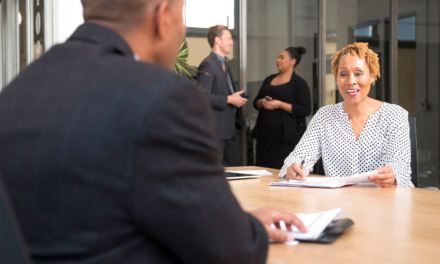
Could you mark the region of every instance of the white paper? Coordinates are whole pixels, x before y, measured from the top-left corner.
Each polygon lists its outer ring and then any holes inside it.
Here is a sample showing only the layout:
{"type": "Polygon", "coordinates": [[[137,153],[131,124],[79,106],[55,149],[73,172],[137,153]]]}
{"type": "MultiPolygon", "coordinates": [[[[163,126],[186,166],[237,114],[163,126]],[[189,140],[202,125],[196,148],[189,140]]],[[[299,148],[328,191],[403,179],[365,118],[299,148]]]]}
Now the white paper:
{"type": "MultiPolygon", "coordinates": [[[[290,246],[294,246],[299,244],[299,241],[295,240],[291,241],[288,241],[283,243],[284,244],[290,246]]],[[[271,239],[269,239],[269,243],[281,243],[283,242],[277,242],[271,239]]]]}
{"type": "Polygon", "coordinates": [[[273,186],[282,186],[303,187],[307,187],[330,188],[337,188],[349,185],[371,183],[368,179],[369,176],[378,174],[377,170],[368,172],[354,175],[350,177],[328,177],[324,178],[316,177],[307,177],[305,181],[299,181],[293,180],[277,182],[272,182],[268,185],[273,186]]]}
{"type": "Polygon", "coordinates": [[[315,182],[311,181],[307,182],[296,181],[292,182],[283,181],[279,182],[271,182],[270,181],[269,186],[275,186],[296,187],[304,187],[325,188],[337,188],[345,186],[354,185],[354,183],[342,183],[336,180],[328,180],[330,181],[320,182],[315,182]]]}
{"type": "Polygon", "coordinates": [[[321,177],[306,177],[305,181],[291,180],[288,181],[291,183],[302,183],[318,180],[323,180],[323,178],[321,177]]]}
{"type": "MultiPolygon", "coordinates": [[[[306,214],[298,213],[295,215],[301,220],[308,230],[307,234],[299,231],[296,227],[292,225],[292,231],[288,231],[290,233],[297,239],[306,240],[316,240],[321,234],[328,225],[341,213],[342,209],[340,208],[314,213],[310,213],[306,214]]],[[[284,221],[280,221],[280,228],[285,231],[287,231],[284,221]]],[[[272,225],[272,228],[275,228],[275,225],[272,225]]]]}
{"type": "Polygon", "coordinates": [[[266,175],[273,175],[272,173],[266,170],[243,170],[239,171],[226,171],[228,172],[244,174],[250,174],[263,176],[266,175]]]}
{"type": "Polygon", "coordinates": [[[372,175],[377,175],[379,171],[375,170],[373,171],[354,175],[350,177],[332,177],[335,178],[340,182],[359,183],[365,183],[372,182],[368,180],[368,177],[372,175]]]}

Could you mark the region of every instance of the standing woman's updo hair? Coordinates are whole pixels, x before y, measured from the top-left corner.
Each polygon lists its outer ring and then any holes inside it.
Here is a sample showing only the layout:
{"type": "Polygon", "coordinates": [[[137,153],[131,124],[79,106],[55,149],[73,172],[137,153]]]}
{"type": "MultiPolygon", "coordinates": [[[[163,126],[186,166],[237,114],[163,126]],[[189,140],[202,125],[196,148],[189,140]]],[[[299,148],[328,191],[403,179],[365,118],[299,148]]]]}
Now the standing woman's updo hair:
{"type": "Polygon", "coordinates": [[[294,68],[300,63],[302,56],[302,55],[306,53],[306,49],[303,47],[290,47],[284,50],[289,53],[290,60],[291,59],[296,59],[296,64],[295,62],[294,68]]]}

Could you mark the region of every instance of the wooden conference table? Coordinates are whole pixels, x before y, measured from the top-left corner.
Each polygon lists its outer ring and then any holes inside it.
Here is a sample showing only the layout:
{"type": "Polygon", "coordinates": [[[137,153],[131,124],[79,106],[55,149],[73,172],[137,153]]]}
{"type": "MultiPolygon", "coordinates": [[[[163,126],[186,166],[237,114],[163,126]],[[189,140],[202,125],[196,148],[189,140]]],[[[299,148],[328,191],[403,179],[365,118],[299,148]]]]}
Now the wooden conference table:
{"type": "MultiPolygon", "coordinates": [[[[352,186],[334,189],[306,188],[268,186],[270,181],[280,181],[278,174],[279,170],[265,169],[273,173],[273,176],[262,176],[258,179],[229,180],[232,191],[245,211],[249,211],[268,206],[281,206],[299,213],[309,213],[342,207],[342,214],[337,218],[350,218],[356,223],[346,230],[344,234],[331,245],[304,243],[294,246],[289,246],[282,244],[273,244],[269,246],[268,263],[436,263],[440,263],[440,191],[394,186],[389,188],[352,186]]],[[[230,167],[225,170],[247,170],[264,169],[259,167],[230,167]]]]}

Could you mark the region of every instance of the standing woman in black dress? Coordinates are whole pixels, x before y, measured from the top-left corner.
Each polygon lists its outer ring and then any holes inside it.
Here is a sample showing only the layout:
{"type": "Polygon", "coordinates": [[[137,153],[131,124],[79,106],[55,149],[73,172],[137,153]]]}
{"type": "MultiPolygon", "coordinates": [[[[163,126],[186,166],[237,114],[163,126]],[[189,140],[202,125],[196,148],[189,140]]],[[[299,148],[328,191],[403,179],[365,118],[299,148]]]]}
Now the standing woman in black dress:
{"type": "Polygon", "coordinates": [[[300,63],[302,55],[306,53],[306,49],[302,47],[290,47],[280,53],[277,60],[277,68],[279,72],[266,78],[258,94],[253,103],[259,114],[256,125],[252,133],[253,137],[257,140],[256,163],[257,166],[280,169],[283,165],[285,159],[293,150],[306,130],[306,117],[310,115],[311,109],[310,92],[306,81],[295,73],[295,67],[300,63]]]}

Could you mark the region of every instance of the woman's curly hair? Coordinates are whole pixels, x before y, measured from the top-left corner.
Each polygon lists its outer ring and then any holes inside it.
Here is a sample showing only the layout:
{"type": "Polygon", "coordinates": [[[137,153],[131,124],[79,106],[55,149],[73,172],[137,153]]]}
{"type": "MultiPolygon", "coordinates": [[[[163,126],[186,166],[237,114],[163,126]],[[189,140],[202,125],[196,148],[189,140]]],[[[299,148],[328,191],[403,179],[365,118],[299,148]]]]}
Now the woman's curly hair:
{"type": "Polygon", "coordinates": [[[348,54],[348,56],[353,55],[365,60],[370,70],[374,77],[373,86],[378,77],[380,78],[380,68],[378,59],[378,55],[368,48],[368,43],[356,42],[352,44],[345,47],[341,50],[337,52],[331,57],[333,58],[332,65],[332,73],[335,78],[335,82],[337,81],[337,77],[340,59],[345,55],[348,54]]]}

